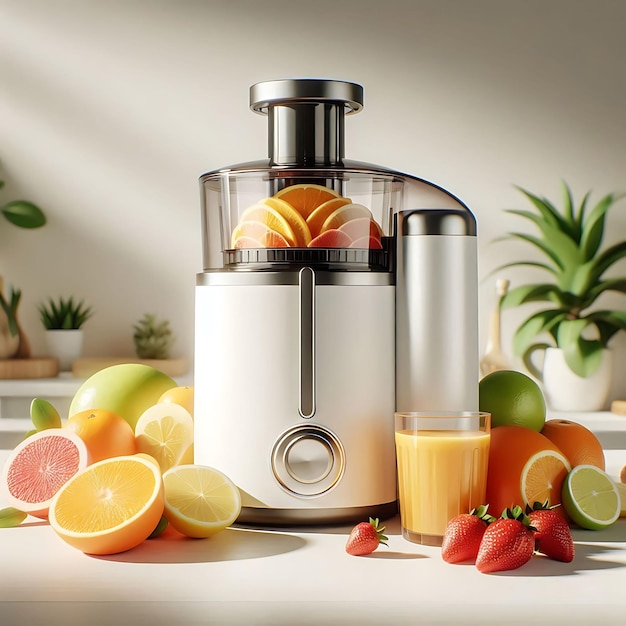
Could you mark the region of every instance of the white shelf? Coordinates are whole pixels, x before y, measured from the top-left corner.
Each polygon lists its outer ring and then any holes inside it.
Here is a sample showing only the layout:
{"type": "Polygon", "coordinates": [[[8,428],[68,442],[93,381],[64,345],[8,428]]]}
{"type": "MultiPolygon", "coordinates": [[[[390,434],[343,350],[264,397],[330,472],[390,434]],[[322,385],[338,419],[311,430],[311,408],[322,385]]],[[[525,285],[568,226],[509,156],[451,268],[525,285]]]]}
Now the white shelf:
{"type": "Polygon", "coordinates": [[[18,420],[28,418],[30,403],[35,398],[44,398],[53,404],[62,416],[66,414],[69,409],[72,398],[84,380],[79,378],[75,378],[69,373],[62,373],[58,377],[41,379],[18,379],[0,380],[0,430],[8,429],[5,420],[18,420]]]}

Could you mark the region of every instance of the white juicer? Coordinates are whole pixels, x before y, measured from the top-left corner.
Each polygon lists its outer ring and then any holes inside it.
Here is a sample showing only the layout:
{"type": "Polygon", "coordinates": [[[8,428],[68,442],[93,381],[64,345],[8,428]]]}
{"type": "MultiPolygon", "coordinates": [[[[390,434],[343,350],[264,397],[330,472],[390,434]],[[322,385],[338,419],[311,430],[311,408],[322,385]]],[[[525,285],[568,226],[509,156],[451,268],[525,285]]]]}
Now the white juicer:
{"type": "Polygon", "coordinates": [[[344,159],[344,116],[362,109],[362,86],[338,80],[294,79],[258,83],[250,88],[251,109],[269,119],[269,159],[214,170],[201,176],[203,233],[203,272],[197,276],[195,346],[195,461],[224,471],[241,489],[243,507],[238,522],[268,525],[340,523],[396,514],[395,410],[478,410],[477,246],[475,220],[468,208],[449,192],[427,181],[373,165],[344,159]]]}

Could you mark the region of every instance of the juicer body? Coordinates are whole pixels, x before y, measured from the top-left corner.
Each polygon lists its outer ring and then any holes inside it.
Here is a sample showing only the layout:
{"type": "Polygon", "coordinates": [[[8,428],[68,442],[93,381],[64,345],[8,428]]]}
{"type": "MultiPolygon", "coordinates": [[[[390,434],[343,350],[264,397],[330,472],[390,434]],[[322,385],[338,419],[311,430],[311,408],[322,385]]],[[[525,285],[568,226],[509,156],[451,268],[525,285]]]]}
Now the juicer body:
{"type": "MultiPolygon", "coordinates": [[[[345,521],[378,513],[386,517],[395,511],[396,491],[393,416],[395,401],[394,372],[394,286],[387,280],[363,280],[336,285],[332,275],[314,274],[314,284],[303,285],[298,271],[277,275],[205,275],[197,287],[196,330],[197,343],[196,382],[196,458],[220,468],[238,485],[242,494],[242,522],[279,524],[345,521]],[[313,340],[313,355],[302,349],[302,341],[313,340]]],[[[371,274],[356,278],[372,279],[371,274]]]]}
{"type": "Polygon", "coordinates": [[[334,523],[392,516],[397,510],[394,416],[396,410],[477,410],[478,399],[477,272],[475,220],[467,207],[448,191],[425,180],[343,157],[343,115],[360,109],[363,93],[354,84],[337,81],[273,81],[251,89],[252,110],[267,113],[270,121],[270,158],[213,171],[202,176],[203,272],[197,276],[195,338],[195,462],[215,467],[233,479],[242,493],[241,523],[278,525],[334,523]],[[286,208],[283,192],[301,188],[324,192],[333,209],[316,234],[310,207],[286,208]],[[315,246],[315,238],[331,233],[340,243],[315,246]],[[355,235],[354,228],[366,224],[367,236],[355,235]],[[272,232],[272,245],[265,244],[267,232],[272,232]]]}

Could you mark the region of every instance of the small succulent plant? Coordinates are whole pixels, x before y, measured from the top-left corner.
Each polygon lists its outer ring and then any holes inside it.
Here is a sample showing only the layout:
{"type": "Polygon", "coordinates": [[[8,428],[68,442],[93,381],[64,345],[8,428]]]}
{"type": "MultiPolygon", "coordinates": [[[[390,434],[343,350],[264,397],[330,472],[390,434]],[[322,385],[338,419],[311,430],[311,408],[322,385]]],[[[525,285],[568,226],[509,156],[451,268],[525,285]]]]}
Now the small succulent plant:
{"type": "Polygon", "coordinates": [[[151,359],[165,359],[169,358],[171,347],[174,341],[174,337],[167,320],[159,320],[156,315],[147,313],[134,327],[134,333],[133,337],[137,356],[140,358],[151,359]]]}
{"type": "Polygon", "coordinates": [[[601,295],[610,291],[626,293],[626,277],[605,277],[606,271],[626,256],[626,240],[602,249],[606,215],[610,207],[624,196],[611,193],[604,196],[591,208],[587,206],[590,193],[586,194],[578,206],[574,202],[570,188],[563,182],[563,209],[559,210],[552,202],[520,188],[521,193],[532,203],[535,212],[511,209],[507,212],[531,221],[539,232],[539,236],[516,232],[510,232],[500,239],[514,239],[526,242],[544,255],[544,261],[525,260],[505,264],[496,269],[521,265],[537,267],[549,274],[548,281],[520,286],[510,290],[502,300],[503,307],[512,307],[528,303],[545,302],[547,307],[530,315],[516,330],[513,340],[514,353],[522,357],[528,369],[533,372],[531,355],[534,350],[553,346],[562,349],[569,368],[580,377],[588,377],[599,368],[603,351],[612,337],[620,330],[626,330],[626,312],[618,310],[590,309],[601,295]],[[550,343],[535,343],[536,338],[544,334],[550,343]]]}
{"type": "Polygon", "coordinates": [[[70,296],[67,300],[62,297],[55,301],[51,298],[45,303],[39,305],[40,318],[44,326],[48,330],[71,330],[80,329],[85,322],[92,316],[92,308],[85,305],[83,301],[76,301],[70,296]]]}

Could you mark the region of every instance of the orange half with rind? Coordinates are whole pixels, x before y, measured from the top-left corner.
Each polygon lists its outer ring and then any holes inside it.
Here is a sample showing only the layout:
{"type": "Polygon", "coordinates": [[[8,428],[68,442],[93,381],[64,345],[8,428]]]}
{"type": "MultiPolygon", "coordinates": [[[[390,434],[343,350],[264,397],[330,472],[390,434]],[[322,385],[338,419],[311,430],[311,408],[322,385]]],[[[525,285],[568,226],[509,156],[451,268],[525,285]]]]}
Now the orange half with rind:
{"type": "Polygon", "coordinates": [[[274,197],[264,199],[263,203],[278,211],[288,222],[295,236],[297,246],[302,247],[306,247],[312,238],[310,229],[304,218],[291,204],[284,200],[274,197]]]}
{"type": "Polygon", "coordinates": [[[247,221],[259,222],[265,225],[270,229],[282,235],[288,242],[290,246],[298,247],[297,238],[288,220],[278,211],[274,208],[266,204],[261,203],[252,206],[245,210],[241,216],[240,221],[240,225],[247,221]]]}
{"type": "Polygon", "coordinates": [[[316,184],[297,184],[286,187],[275,194],[273,197],[287,202],[299,212],[302,217],[306,219],[316,208],[326,201],[339,197],[339,194],[333,190],[324,186],[316,184]]]}
{"type": "Polygon", "coordinates": [[[160,520],[164,509],[164,494],[160,468],[157,464],[140,455],[113,457],[91,465],[68,481],[55,496],[50,507],[49,521],[55,532],[68,544],[87,554],[104,555],[119,553],[135,547],[144,541],[153,532],[160,520]]]}
{"type": "Polygon", "coordinates": [[[320,205],[311,212],[306,221],[312,235],[314,237],[320,234],[323,225],[327,218],[337,209],[352,203],[352,202],[349,198],[340,197],[336,198],[333,198],[320,205]]]}

